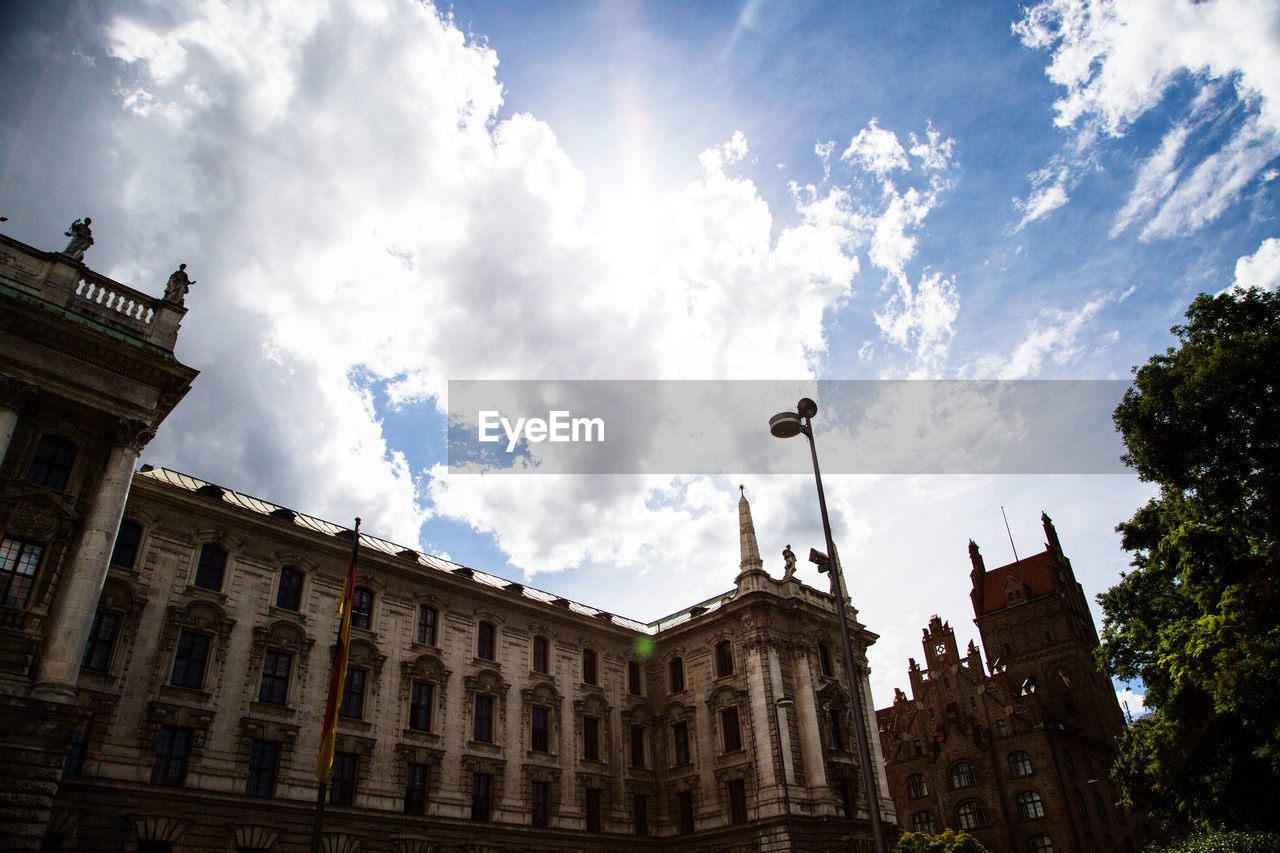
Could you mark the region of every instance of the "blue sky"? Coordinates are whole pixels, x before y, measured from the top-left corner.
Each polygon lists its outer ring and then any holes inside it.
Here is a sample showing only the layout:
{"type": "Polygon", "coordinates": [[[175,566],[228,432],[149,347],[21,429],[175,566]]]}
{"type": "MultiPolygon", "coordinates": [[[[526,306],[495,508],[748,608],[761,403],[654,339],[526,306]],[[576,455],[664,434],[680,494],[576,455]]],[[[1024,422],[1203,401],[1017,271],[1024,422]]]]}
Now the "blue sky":
{"type": "MultiPolygon", "coordinates": [[[[456,3],[446,8],[400,0],[277,2],[26,2],[6,3],[0,46],[0,203],[6,233],[42,248],[60,249],[72,218],[94,217],[91,267],[154,295],[180,261],[195,278],[177,353],[203,373],[143,460],[337,521],[361,514],[368,531],[638,619],[653,619],[729,587],[737,570],[737,482],[746,482],[768,570],[781,574],[781,550],[821,541],[811,480],[742,471],[719,477],[465,477],[445,470],[445,397],[449,379],[1116,379],[1172,342],[1168,332],[1197,292],[1280,282],[1280,9],[1262,0],[999,3],[456,3]]],[[[1130,476],[831,477],[827,491],[855,605],[880,639],[872,653],[874,699],[887,705],[933,612],[970,638],[966,540],[976,538],[992,566],[1012,559],[999,507],[1005,506],[1020,555],[1042,548],[1039,513],[1048,510],[1090,598],[1114,582],[1127,563],[1113,531],[1151,492],[1130,476]]],[[[727,434],[757,416],[718,411],[727,434]]]]}

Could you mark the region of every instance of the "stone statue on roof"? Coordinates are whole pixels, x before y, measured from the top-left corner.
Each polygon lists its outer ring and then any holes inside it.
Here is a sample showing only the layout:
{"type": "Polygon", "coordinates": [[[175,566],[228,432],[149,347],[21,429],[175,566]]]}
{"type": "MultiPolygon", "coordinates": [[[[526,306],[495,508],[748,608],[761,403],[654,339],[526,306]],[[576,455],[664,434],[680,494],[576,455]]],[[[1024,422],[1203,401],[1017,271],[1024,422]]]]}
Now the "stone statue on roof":
{"type": "Polygon", "coordinates": [[[785,563],[783,580],[791,579],[795,574],[796,570],[796,556],[787,543],[782,553],[785,563]]]}
{"type": "Polygon", "coordinates": [[[191,285],[197,282],[190,280],[186,272],[186,263],[181,263],[176,271],[172,273],[168,279],[164,296],[164,300],[181,306],[184,304],[184,299],[191,285]]]}
{"type": "Polygon", "coordinates": [[[74,260],[82,261],[86,250],[94,243],[90,227],[91,220],[88,216],[83,219],[75,220],[64,234],[71,238],[63,252],[74,260]]]}

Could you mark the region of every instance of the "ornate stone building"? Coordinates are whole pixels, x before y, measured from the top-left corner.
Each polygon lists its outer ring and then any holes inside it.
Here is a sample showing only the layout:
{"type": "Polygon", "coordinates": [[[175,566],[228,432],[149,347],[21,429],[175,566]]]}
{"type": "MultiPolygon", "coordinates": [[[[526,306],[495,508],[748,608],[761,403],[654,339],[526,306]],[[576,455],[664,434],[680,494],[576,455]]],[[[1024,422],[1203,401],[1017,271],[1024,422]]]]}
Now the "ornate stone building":
{"type": "Polygon", "coordinates": [[[1048,515],[1041,515],[1047,542],[1045,552],[987,571],[977,545],[970,542],[972,603],[988,664],[972,640],[962,654],[951,626],[935,615],[923,631],[924,667],[909,659],[910,699],[898,689],[892,706],[877,712],[891,792],[905,831],[938,832],[945,828],[965,829],[993,850],[1014,853],[1131,853],[1151,837],[1156,828],[1116,806],[1120,789],[1107,775],[1124,720],[1109,679],[1093,661],[1099,639],[1083,593],[1048,515]]]}
{"type": "MultiPolygon", "coordinates": [[[[353,533],[343,527],[164,469],[133,471],[140,442],[158,425],[196,376],[171,355],[182,307],[123,288],[60,254],[44,253],[5,238],[0,246],[0,372],[6,397],[0,410],[0,508],[5,594],[0,610],[0,698],[7,721],[0,793],[0,848],[86,851],[308,851],[317,789],[314,772],[340,595],[353,533]]],[[[764,571],[746,498],[739,502],[740,555],[732,589],[647,625],[362,534],[348,676],[344,687],[323,841],[326,852],[870,849],[867,799],[860,787],[853,724],[874,731],[870,717],[851,719],[833,598],[794,579],[776,580],[764,571]]],[[[877,636],[853,622],[864,707],[872,708],[864,652],[877,636]]],[[[870,738],[887,821],[894,820],[877,739],[870,738]]]]}

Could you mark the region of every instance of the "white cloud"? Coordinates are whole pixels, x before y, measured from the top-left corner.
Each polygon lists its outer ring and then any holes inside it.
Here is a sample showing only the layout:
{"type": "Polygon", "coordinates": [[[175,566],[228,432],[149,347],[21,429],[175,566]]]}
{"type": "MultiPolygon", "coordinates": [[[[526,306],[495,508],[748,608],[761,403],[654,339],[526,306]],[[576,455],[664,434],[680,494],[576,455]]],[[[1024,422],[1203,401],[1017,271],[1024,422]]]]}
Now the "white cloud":
{"type": "Polygon", "coordinates": [[[1111,297],[1100,297],[1089,301],[1076,311],[1065,311],[1054,309],[1043,309],[1038,319],[1009,356],[997,356],[978,359],[966,372],[976,378],[1023,379],[1039,377],[1047,361],[1058,368],[1068,364],[1088,349],[1088,344],[1078,342],[1081,334],[1102,308],[1111,301],[1111,297]]]}
{"type": "MultiPolygon", "coordinates": [[[[1136,120],[1162,103],[1171,87],[1188,75],[1199,91],[1188,116],[1192,118],[1228,84],[1251,113],[1219,152],[1204,155],[1199,164],[1186,142],[1187,124],[1177,121],[1156,152],[1140,170],[1134,188],[1115,225],[1115,234],[1148,216],[1152,217],[1142,231],[1143,240],[1189,233],[1216,219],[1280,150],[1280,51],[1276,51],[1276,32],[1280,22],[1280,8],[1268,0],[1172,0],[1135,0],[1119,3],[1096,0],[1047,0],[1027,9],[1012,29],[1027,46],[1053,52],[1046,76],[1067,91],[1055,104],[1057,125],[1078,129],[1074,150],[1085,153],[1099,136],[1122,136],[1136,120]]],[[[1058,180],[1047,186],[1037,186],[1024,208],[1024,224],[1064,203],[1068,181],[1058,180]]],[[[1071,181],[1088,165],[1087,158],[1068,157],[1071,181]]]]}
{"type": "Polygon", "coordinates": [[[1238,289],[1245,290],[1256,287],[1266,291],[1273,291],[1280,287],[1280,238],[1267,238],[1252,255],[1242,257],[1237,260],[1233,285],[1227,290],[1238,289]]]}
{"type": "Polygon", "coordinates": [[[869,124],[855,135],[846,149],[841,155],[841,159],[853,163],[882,178],[896,170],[909,170],[910,166],[906,154],[896,136],[893,132],[879,128],[874,118],[869,124]]]}

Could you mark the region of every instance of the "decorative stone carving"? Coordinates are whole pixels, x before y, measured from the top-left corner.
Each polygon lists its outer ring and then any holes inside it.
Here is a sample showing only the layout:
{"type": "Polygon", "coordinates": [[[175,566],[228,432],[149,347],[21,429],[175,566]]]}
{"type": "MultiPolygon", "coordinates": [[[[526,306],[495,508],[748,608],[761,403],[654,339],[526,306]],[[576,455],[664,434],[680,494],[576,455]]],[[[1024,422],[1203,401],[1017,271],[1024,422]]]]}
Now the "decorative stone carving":
{"type": "Polygon", "coordinates": [[[32,400],[38,391],[38,386],[32,383],[12,377],[0,376],[0,408],[9,409],[15,411],[21,411],[24,406],[32,400]]]}
{"type": "Polygon", "coordinates": [[[115,426],[115,440],[118,445],[140,453],[156,434],[155,428],[141,421],[131,419],[119,418],[115,426]]]}

